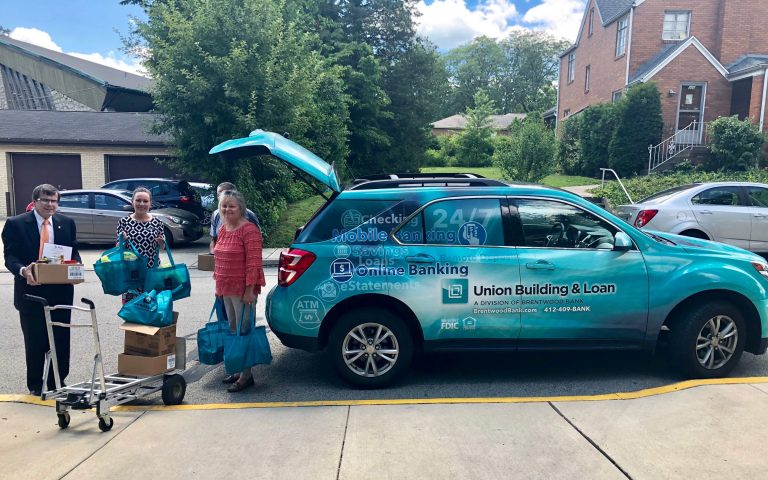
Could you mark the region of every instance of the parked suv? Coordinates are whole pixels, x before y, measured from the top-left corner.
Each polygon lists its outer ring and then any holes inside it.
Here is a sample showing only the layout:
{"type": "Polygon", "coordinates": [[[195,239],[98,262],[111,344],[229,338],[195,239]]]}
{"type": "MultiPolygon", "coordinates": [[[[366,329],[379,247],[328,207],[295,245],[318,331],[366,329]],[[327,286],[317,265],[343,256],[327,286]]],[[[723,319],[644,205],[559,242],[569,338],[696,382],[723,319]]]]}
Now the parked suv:
{"type": "Polygon", "coordinates": [[[270,154],[313,177],[331,190],[330,197],[299,232],[290,248],[281,255],[277,286],[267,295],[266,312],[271,329],[286,346],[310,350],[327,348],[337,371],[351,385],[367,388],[387,385],[407,369],[415,351],[479,349],[633,349],[654,351],[662,338],[669,347],[674,365],[692,377],[725,376],[738,362],[743,351],[762,355],[768,345],[768,265],[763,258],[733,246],[669,234],[641,231],[586,200],[562,190],[529,184],[512,184],[471,175],[435,176],[422,175],[370,177],[342,190],[332,167],[310,152],[279,135],[256,130],[250,137],[228,141],[210,150],[232,158],[270,154]]]}
{"type": "Polygon", "coordinates": [[[153,201],[165,207],[177,208],[189,211],[202,219],[206,216],[201,203],[200,195],[193,189],[187,181],[158,178],[133,178],[117,180],[106,184],[101,187],[106,189],[127,190],[132,191],[137,187],[142,186],[148,188],[151,192],[153,201]]]}

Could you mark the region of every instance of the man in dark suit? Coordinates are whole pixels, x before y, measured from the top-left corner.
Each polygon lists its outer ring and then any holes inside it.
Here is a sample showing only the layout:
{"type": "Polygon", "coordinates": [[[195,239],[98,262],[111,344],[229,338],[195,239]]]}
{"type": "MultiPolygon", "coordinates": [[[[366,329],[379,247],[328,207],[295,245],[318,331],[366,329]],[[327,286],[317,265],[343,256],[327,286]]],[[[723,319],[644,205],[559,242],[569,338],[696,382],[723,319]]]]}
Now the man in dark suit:
{"type": "MultiPolygon", "coordinates": [[[[41,257],[43,242],[72,247],[72,260],[81,261],[77,248],[75,223],[72,219],[56,213],[60,196],[59,192],[53,185],[43,184],[33,190],[34,209],[29,212],[8,218],[2,231],[5,266],[14,276],[14,306],[18,310],[25,344],[27,385],[31,395],[40,395],[43,385],[43,370],[45,362],[45,355],[49,348],[44,312],[40,304],[27,300],[24,295],[29,294],[45,298],[50,305],[73,305],[73,285],[40,285],[33,276],[31,264],[41,257]]],[[[53,327],[60,378],[63,383],[69,371],[70,345],[70,328],[53,327]]],[[[57,310],[52,312],[53,322],[70,323],[70,310],[57,310]]],[[[48,375],[48,389],[56,388],[52,369],[48,375]]]]}

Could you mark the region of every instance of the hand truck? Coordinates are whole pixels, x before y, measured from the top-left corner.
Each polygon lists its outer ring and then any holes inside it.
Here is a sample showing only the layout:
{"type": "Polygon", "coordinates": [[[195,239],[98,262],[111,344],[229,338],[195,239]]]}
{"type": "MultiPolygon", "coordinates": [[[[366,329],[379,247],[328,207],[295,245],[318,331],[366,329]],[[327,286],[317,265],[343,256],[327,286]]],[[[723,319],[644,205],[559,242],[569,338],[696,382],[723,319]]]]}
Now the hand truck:
{"type": "Polygon", "coordinates": [[[109,414],[111,407],[127,403],[160,391],[165,405],[177,405],[182,402],[186,391],[186,381],[181,374],[182,369],[152,376],[139,376],[115,374],[105,375],[103,366],[100,341],[94,303],[85,297],[80,300],[89,308],[67,305],[49,306],[45,298],[26,294],[27,299],[41,304],[44,311],[50,350],[46,353],[41,400],[55,400],[58,425],[61,429],[68,428],[70,421],[69,410],[86,410],[95,408],[100,430],[105,433],[113,427],[113,420],[109,414]],[[53,327],[68,328],[91,328],[93,332],[94,348],[94,365],[90,382],[85,382],[64,386],[61,381],[58,368],[58,362],[53,332],[53,327]],[[91,323],[69,324],[51,321],[51,312],[55,310],[67,310],[90,313],[91,323]],[[52,366],[56,389],[47,391],[47,379],[52,366]]]}

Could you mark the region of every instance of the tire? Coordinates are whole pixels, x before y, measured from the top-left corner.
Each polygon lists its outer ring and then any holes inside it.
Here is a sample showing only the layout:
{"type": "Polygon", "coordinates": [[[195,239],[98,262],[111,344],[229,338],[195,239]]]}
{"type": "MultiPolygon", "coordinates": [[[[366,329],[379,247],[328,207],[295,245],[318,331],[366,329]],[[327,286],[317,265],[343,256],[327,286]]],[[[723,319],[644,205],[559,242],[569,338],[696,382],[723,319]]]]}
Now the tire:
{"type": "Polygon", "coordinates": [[[112,418],[108,416],[104,416],[99,418],[99,422],[98,424],[99,428],[102,432],[106,432],[110,431],[114,424],[114,422],[112,418]]]}
{"type": "Polygon", "coordinates": [[[164,228],[164,235],[169,246],[169,247],[173,247],[175,243],[173,236],[169,228],[165,227],[164,228]]]}
{"type": "Polygon", "coordinates": [[[60,429],[67,429],[70,423],[70,415],[67,411],[62,413],[58,413],[57,415],[58,419],[58,425],[60,429]]]}
{"type": "Polygon", "coordinates": [[[164,376],[162,391],[162,399],[165,405],[178,405],[182,403],[186,392],[186,381],[182,375],[176,374],[172,375],[164,376]]]}
{"type": "Polygon", "coordinates": [[[389,311],[381,308],[369,307],[354,310],[343,315],[332,328],[329,339],[329,354],[336,371],[343,380],[352,386],[364,389],[380,388],[389,385],[400,377],[409,367],[413,354],[413,339],[404,321],[389,311]],[[367,345],[359,341],[365,340],[367,345]]]}
{"type": "Polygon", "coordinates": [[[692,308],[683,314],[682,318],[673,325],[670,334],[670,355],[678,369],[686,375],[695,378],[716,378],[725,376],[738,364],[746,343],[746,325],[740,311],[730,303],[719,301],[713,301],[692,308]]]}

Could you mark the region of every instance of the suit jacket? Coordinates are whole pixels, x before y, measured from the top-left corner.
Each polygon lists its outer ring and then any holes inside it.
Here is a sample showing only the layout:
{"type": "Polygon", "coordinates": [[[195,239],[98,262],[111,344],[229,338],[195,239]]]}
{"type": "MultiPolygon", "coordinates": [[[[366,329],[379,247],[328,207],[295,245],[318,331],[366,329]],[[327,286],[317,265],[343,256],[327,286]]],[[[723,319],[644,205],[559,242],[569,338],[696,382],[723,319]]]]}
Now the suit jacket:
{"type": "MultiPolygon", "coordinates": [[[[4,247],[4,259],[6,268],[14,275],[14,305],[18,311],[28,311],[37,304],[30,302],[24,298],[24,294],[30,294],[46,298],[50,304],[71,304],[73,295],[73,285],[53,285],[31,286],[27,285],[26,279],[18,274],[22,268],[37,260],[40,240],[40,234],[34,212],[28,212],[7,219],[2,232],[2,239],[4,247]]],[[[81,261],[76,239],[76,227],[73,220],[60,214],[54,214],[51,221],[54,234],[54,242],[59,245],[72,247],[72,259],[81,261]]]]}

